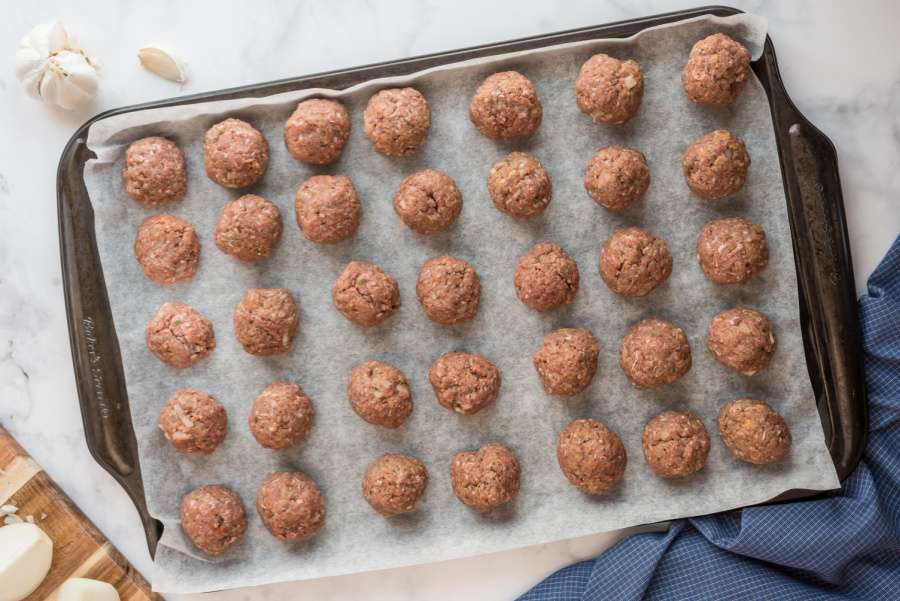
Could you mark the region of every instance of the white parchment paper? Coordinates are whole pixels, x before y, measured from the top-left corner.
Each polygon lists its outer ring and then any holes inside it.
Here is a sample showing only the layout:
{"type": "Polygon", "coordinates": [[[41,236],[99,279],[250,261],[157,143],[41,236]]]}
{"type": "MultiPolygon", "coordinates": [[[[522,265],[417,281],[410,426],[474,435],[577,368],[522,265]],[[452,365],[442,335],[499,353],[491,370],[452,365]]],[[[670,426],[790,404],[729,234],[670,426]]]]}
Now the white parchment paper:
{"type": "Polygon", "coordinates": [[[149,110],[108,118],[91,126],[88,145],[99,156],[86,167],[85,178],[95,212],[97,239],[123,360],[149,511],[167,525],[156,559],[154,587],[161,592],[196,592],[408,565],[531,545],[644,523],[725,510],[766,500],[792,487],[823,490],[838,486],[808,379],[798,316],[797,286],[784,194],[768,105],[762,85],[753,77],[733,109],[714,110],[690,104],[681,89],[680,72],[694,41],[721,30],[743,41],[758,58],[765,35],[765,20],[750,15],[725,18],[706,17],[645,31],[629,40],[584,42],[456,64],[401,78],[369,82],[344,91],[311,90],[264,98],[217,102],[149,110]],[[167,210],[193,223],[203,244],[200,268],[193,282],[163,288],[147,281],[133,257],[132,244],[137,225],[151,212],[126,197],[120,178],[124,148],[145,135],[168,135],[185,150],[190,178],[186,199],[167,210]],[[264,133],[271,147],[271,166],[254,191],[280,206],[286,227],[281,244],[270,258],[256,266],[239,263],[215,249],[211,236],[222,204],[240,193],[215,186],[204,174],[201,149],[204,130],[227,115],[247,119],[264,133]],[[591,499],[570,485],[556,466],[556,436],[571,419],[597,417],[621,434],[630,461],[620,486],[608,496],[591,499]],[[686,329],[695,361],[690,373],[676,384],[653,391],[634,391],[618,366],[618,345],[631,324],[657,315],[686,329]],[[545,109],[539,132],[527,140],[497,143],[479,135],[466,117],[470,97],[485,75],[512,67],[534,81],[545,109]],[[675,258],[670,281],[644,299],[622,299],[608,290],[598,276],[598,249],[613,228],[643,226],[666,240],[675,258]],[[269,469],[303,469],[321,485],[329,511],[325,525],[313,540],[287,545],[269,537],[254,510],[255,492],[269,469]],[[737,214],[764,225],[772,257],[764,273],[745,286],[725,287],[707,282],[695,259],[695,239],[706,221],[737,214]],[[574,104],[574,81],[581,63],[598,50],[639,60],[647,79],[639,115],[622,128],[593,124],[574,104]],[[715,417],[722,402],[745,394],[767,400],[785,416],[795,440],[789,459],[778,465],[758,468],[733,459],[715,434],[715,417]],[[376,155],[362,131],[362,113],[369,96],[379,88],[403,83],[416,86],[430,102],[434,119],[426,146],[415,157],[397,160],[376,155]],[[522,466],[522,490],[512,505],[485,517],[473,513],[453,497],[447,468],[454,453],[491,441],[509,444],[522,466]],[[668,482],[655,477],[643,461],[640,436],[645,422],[665,408],[685,408],[697,412],[712,433],[712,449],[704,472],[684,481],[668,482]],[[355,238],[332,247],[306,242],[293,220],[293,195],[303,179],[320,172],[350,175],[363,203],[363,221],[355,238]],[[180,498],[194,486],[222,482],[242,495],[251,522],[245,539],[219,559],[196,557],[177,526],[180,498]],[[681,153],[697,136],[720,126],[745,139],[753,162],[745,189],[732,199],[712,205],[693,198],[681,178],[681,153]],[[325,170],[296,163],[282,147],[282,124],[299,100],[312,94],[340,97],[352,115],[353,133],[339,163],[325,170]],[[739,304],[757,307],[771,318],[780,345],[769,370],[751,379],[732,374],[713,360],[705,347],[706,327],[716,312],[739,304]],[[246,355],[233,337],[231,314],[246,287],[290,288],[301,310],[301,332],[287,355],[265,359],[246,355]],[[415,276],[425,259],[450,253],[472,262],[482,278],[482,302],[476,320],[453,328],[429,323],[415,300],[415,276]],[[530,359],[545,334],[561,326],[590,327],[602,345],[599,373],[587,391],[570,400],[547,397],[542,391],[530,359]],[[229,433],[223,445],[208,458],[175,453],[157,429],[158,412],[169,395],[181,386],[208,390],[229,409],[229,433]],[[245,425],[253,397],[277,377],[299,382],[313,400],[318,414],[309,439],[294,450],[275,452],[259,448],[245,425]],[[479,351],[496,363],[502,375],[501,393],[493,406],[470,418],[456,415],[438,406],[426,378],[431,361],[449,350],[479,351]],[[572,305],[546,314],[529,310],[516,299],[512,279],[517,258],[535,242],[546,239],[560,244],[578,262],[582,284],[572,305]],[[371,357],[389,361],[407,373],[416,408],[404,427],[392,432],[363,423],[350,409],[344,389],[351,368],[371,357]],[[418,236],[403,226],[392,210],[391,195],[404,175],[426,166],[444,170],[456,180],[465,202],[456,226],[435,237],[418,236]],[[211,358],[187,370],[170,370],[149,353],[144,342],[144,325],[164,301],[186,302],[213,320],[218,344],[211,358]],[[583,191],[583,171],[594,149],[614,142],[636,147],[647,155],[653,180],[643,201],[620,215],[595,206],[583,191]],[[398,279],[403,303],[397,314],[374,329],[362,329],[347,322],[331,306],[330,285],[348,261],[373,260],[398,279]],[[547,168],[553,183],[553,200],[543,217],[516,222],[492,208],[485,181],[491,165],[514,148],[533,152],[547,168]],[[386,520],[370,509],[361,496],[361,476],[368,463],[384,452],[408,452],[423,459],[431,478],[421,510],[410,516],[386,520]]]}

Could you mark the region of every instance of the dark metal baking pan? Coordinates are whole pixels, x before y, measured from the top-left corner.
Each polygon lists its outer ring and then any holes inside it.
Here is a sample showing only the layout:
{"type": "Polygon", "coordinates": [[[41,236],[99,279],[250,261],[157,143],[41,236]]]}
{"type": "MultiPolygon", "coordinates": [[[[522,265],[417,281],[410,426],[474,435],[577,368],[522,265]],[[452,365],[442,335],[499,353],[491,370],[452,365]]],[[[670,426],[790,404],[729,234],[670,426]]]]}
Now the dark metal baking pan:
{"type": "MultiPolygon", "coordinates": [[[[312,87],[342,89],[369,79],[413,73],[429,67],[484,56],[597,38],[629,37],[642,29],[705,14],[730,15],[741,12],[730,7],[706,7],[620,22],[279,81],[125,107],[99,114],[79,128],[62,153],[57,179],[61,261],[71,347],[85,434],[91,455],[125,488],[139,511],[152,555],[163,527],[147,511],[135,436],[133,431],[120,354],[95,239],[92,206],[83,181],[84,164],[92,155],[85,145],[90,124],[110,116],[145,109],[243,97],[258,97],[312,87]]],[[[867,434],[867,409],[853,273],[835,150],[829,139],[805,119],[788,97],[779,73],[772,41],[767,38],[762,56],[751,66],[768,93],[786,194],[799,288],[800,313],[808,369],[832,458],[842,481],[854,469],[863,451],[867,434]]],[[[792,490],[777,499],[812,495],[812,491],[792,490]]]]}

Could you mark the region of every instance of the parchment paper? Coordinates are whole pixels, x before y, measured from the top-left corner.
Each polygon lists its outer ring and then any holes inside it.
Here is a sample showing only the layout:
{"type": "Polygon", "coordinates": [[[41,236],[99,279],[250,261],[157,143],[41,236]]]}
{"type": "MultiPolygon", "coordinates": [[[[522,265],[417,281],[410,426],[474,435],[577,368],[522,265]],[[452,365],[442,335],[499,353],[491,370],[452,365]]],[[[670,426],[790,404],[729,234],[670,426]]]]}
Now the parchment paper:
{"type": "Polygon", "coordinates": [[[150,513],[167,524],[157,555],[153,586],[161,592],[196,592],[408,565],[531,545],[639,524],[730,509],[766,500],[792,487],[823,490],[838,486],[807,376],[798,315],[797,286],[783,189],[769,109],[761,84],[753,77],[733,109],[713,110],[690,104],[681,89],[680,73],[693,42],[715,31],[728,31],[759,56],[765,36],[764,18],[702,18],[646,31],[629,40],[585,42],[452,65],[408,77],[370,82],[342,92],[311,90],[266,98],[206,103],[137,112],[102,120],[91,127],[88,146],[99,156],[86,167],[85,178],[95,212],[97,238],[121,350],[150,513]],[[125,196],[120,177],[125,146],[139,137],[159,134],[175,139],[186,153],[190,180],[186,199],[167,210],[193,223],[203,249],[199,271],[192,282],[166,288],[145,279],[131,251],[135,230],[150,212],[125,196]],[[216,250],[211,237],[222,204],[241,193],[218,187],[204,176],[201,141],[206,128],[228,115],[247,119],[265,134],[272,150],[268,174],[253,190],[280,206],[286,227],[274,256],[257,265],[244,265],[216,250]],[[555,438],[571,419],[588,416],[601,419],[621,435],[630,460],[618,489],[599,499],[583,495],[566,481],[556,464],[555,438]],[[639,224],[665,239],[675,258],[670,281],[644,299],[622,299],[609,291],[598,276],[598,249],[613,228],[639,224]],[[533,80],[544,106],[544,120],[536,135],[524,141],[500,143],[481,137],[466,117],[470,97],[485,75],[513,67],[533,80]],[[693,351],[694,368],[680,382],[654,391],[635,391],[618,366],[618,346],[630,324],[657,315],[686,329],[693,351]],[[269,469],[303,469],[322,486],[329,514],[315,539],[287,545],[268,536],[253,507],[256,490],[269,469]],[[744,286],[724,287],[707,282],[695,259],[695,240],[706,221],[739,214],[765,227],[772,257],[763,274],[744,286]],[[574,81],[581,63],[598,50],[640,61],[647,89],[638,116],[622,128],[593,124],[574,104],[574,81]],[[745,394],[770,401],[786,418],[795,444],[786,462],[758,468],[732,459],[715,432],[715,417],[721,403],[745,394]],[[523,469],[521,492],[511,506],[487,516],[476,515],[453,497],[447,468],[454,452],[497,440],[511,446],[523,469]],[[362,132],[362,110],[374,90],[401,83],[415,85],[429,101],[434,119],[425,148],[410,159],[391,159],[376,154],[362,132]],[[304,178],[320,172],[350,175],[364,205],[361,228],[353,239],[332,247],[305,241],[294,221],[293,195],[304,178]],[[197,558],[177,526],[180,499],[190,488],[220,482],[241,494],[251,523],[245,539],[220,559],[197,558]],[[686,481],[666,482],[652,475],[641,454],[643,424],[665,408],[685,408],[697,412],[711,432],[712,448],[705,470],[686,481]],[[753,161],[745,190],[730,200],[710,205],[691,196],[681,174],[681,153],[694,138],[720,126],[744,138],[753,161]],[[325,170],[296,163],[283,148],[282,124],[299,100],[312,94],[340,97],[352,115],[353,132],[340,163],[325,170]],[[291,352],[267,360],[245,354],[233,336],[231,314],[246,287],[290,288],[299,305],[302,323],[291,352]],[[742,303],[769,315],[779,343],[770,369],[751,379],[732,374],[713,360],[704,345],[707,325],[716,312],[742,303]],[[545,333],[562,326],[590,327],[602,345],[599,373],[586,392],[568,401],[544,395],[530,360],[545,333]],[[472,262],[482,278],[482,303],[476,319],[455,328],[429,323],[414,297],[415,276],[425,259],[450,253],[472,262]],[[175,453],[157,429],[158,412],[169,395],[182,386],[207,390],[228,408],[229,432],[224,444],[208,458],[175,453]],[[299,382],[313,400],[318,414],[309,439],[294,450],[264,451],[250,435],[245,421],[254,396],[277,377],[299,382]],[[466,418],[438,406],[426,378],[431,361],[450,349],[481,352],[495,362],[503,376],[500,395],[492,407],[466,418]],[[452,230],[433,237],[418,236],[403,226],[392,210],[391,195],[404,175],[426,166],[444,170],[455,179],[465,199],[463,212],[452,230]],[[548,313],[531,311],[516,299],[512,279],[517,258],[532,244],[545,239],[559,243],[578,262],[582,284],[571,306],[548,313]],[[346,399],[345,382],[352,367],[372,357],[392,362],[407,374],[416,406],[410,420],[396,432],[368,425],[354,415],[346,399]],[[164,301],[185,301],[213,320],[218,344],[211,358],[187,370],[170,370],[149,353],[144,343],[144,325],[164,301]],[[594,149],[615,142],[635,147],[646,153],[653,179],[645,200],[618,216],[595,205],[583,191],[583,171],[594,149]],[[331,307],[330,284],[351,259],[372,260],[398,279],[403,305],[396,315],[371,330],[351,325],[331,307]],[[516,222],[492,208],[485,181],[491,165],[514,148],[535,153],[551,174],[554,198],[542,218],[516,222]],[[384,452],[411,453],[423,459],[431,478],[422,508],[414,515],[388,520],[376,514],[361,497],[361,477],[366,465],[384,452]]]}

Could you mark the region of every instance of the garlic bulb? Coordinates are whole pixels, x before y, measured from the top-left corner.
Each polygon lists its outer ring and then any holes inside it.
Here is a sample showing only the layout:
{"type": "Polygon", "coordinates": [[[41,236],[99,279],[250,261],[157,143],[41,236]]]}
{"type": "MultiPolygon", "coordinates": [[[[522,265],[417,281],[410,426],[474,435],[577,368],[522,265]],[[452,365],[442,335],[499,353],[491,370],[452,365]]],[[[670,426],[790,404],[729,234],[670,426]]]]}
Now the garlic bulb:
{"type": "Polygon", "coordinates": [[[60,22],[38,25],[22,38],[19,48],[16,53],[16,75],[28,94],[49,104],[72,110],[86,105],[96,94],[98,79],[96,66],[86,54],[81,50],[60,22]]]}

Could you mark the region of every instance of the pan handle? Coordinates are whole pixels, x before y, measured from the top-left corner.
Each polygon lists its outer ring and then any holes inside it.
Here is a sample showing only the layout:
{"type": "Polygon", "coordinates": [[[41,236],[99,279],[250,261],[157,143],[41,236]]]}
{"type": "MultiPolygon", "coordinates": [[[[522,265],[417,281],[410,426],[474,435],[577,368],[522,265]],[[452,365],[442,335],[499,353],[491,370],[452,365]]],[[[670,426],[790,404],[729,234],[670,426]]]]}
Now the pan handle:
{"type": "Polygon", "coordinates": [[[766,90],[770,93],[773,121],[782,143],[779,150],[787,200],[797,269],[805,350],[828,445],[840,479],[844,480],[854,469],[865,449],[868,427],[868,412],[862,361],[862,342],[850,249],[836,151],[831,141],[802,115],[787,95],[777,67],[774,51],[764,53],[770,76],[766,90]]]}
{"type": "Polygon", "coordinates": [[[63,153],[58,170],[57,193],[61,263],[70,342],[80,406],[87,444],[94,459],[120,483],[135,504],[141,519],[151,556],[155,554],[156,546],[162,531],[162,525],[150,516],[146,503],[118,345],[94,234],[93,212],[82,177],[83,164],[91,156],[85,145],[86,128],[82,127],[70,141],[63,153]]]}

